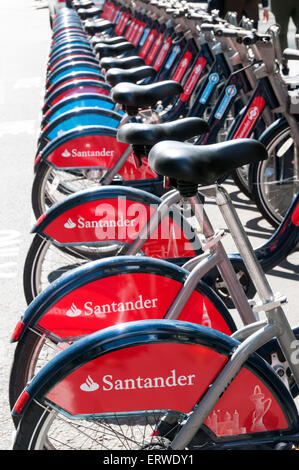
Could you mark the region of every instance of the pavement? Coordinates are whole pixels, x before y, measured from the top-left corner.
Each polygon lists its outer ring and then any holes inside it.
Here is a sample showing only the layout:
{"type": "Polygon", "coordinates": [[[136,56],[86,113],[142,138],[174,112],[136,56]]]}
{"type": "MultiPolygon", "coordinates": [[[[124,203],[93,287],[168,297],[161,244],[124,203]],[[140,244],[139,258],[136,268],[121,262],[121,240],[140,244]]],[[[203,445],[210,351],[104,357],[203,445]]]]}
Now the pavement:
{"type": "MultiPolygon", "coordinates": [[[[38,2],[30,0],[14,0],[0,3],[0,149],[1,174],[0,181],[0,350],[1,365],[0,370],[0,450],[10,449],[13,427],[8,402],[8,376],[15,346],[10,343],[10,337],[15,325],[26,308],[22,284],[22,275],[24,260],[31,241],[30,232],[33,222],[30,197],[33,178],[33,165],[44,87],[46,64],[49,52],[51,33],[47,8],[36,8],[38,2]]],[[[284,293],[289,299],[287,313],[293,325],[299,323],[298,302],[297,295],[299,254],[298,250],[269,274],[269,280],[274,289],[284,293]]],[[[232,195],[238,213],[254,247],[264,243],[272,234],[274,229],[265,222],[256,208],[235,186],[228,182],[227,187],[232,195]]],[[[209,214],[220,228],[224,225],[214,204],[210,201],[207,206],[209,214]]],[[[227,237],[224,242],[231,251],[235,251],[232,241],[227,237]]],[[[291,73],[298,73],[293,63],[291,73]]]]}

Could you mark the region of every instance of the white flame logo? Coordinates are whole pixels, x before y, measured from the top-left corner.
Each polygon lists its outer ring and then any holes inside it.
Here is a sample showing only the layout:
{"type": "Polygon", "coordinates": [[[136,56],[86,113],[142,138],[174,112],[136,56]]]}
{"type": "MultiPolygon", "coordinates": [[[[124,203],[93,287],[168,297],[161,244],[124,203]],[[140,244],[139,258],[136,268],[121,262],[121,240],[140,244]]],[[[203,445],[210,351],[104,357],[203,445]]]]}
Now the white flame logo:
{"type": "Polygon", "coordinates": [[[67,222],[64,225],[64,227],[68,229],[72,229],[72,228],[76,227],[76,225],[72,220],[70,217],[67,222]]]}
{"type": "Polygon", "coordinates": [[[99,385],[93,381],[93,379],[89,376],[88,376],[85,383],[81,384],[80,389],[87,392],[96,391],[99,387],[99,385]]]}
{"type": "Polygon", "coordinates": [[[70,157],[71,155],[71,154],[66,148],[65,150],[62,154],[63,157],[70,157]]]}
{"type": "Polygon", "coordinates": [[[66,315],[66,316],[71,317],[75,317],[79,316],[82,312],[81,310],[77,308],[75,304],[73,303],[69,310],[67,310],[66,315]]]}

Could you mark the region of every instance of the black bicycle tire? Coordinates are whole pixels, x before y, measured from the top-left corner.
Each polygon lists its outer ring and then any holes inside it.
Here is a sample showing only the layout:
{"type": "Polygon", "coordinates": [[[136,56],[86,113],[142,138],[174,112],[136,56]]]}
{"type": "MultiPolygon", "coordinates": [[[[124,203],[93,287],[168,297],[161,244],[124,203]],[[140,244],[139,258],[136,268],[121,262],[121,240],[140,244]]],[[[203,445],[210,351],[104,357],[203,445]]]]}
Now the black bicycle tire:
{"type": "MultiPolygon", "coordinates": [[[[37,288],[36,273],[36,267],[44,247],[47,243],[49,241],[38,234],[36,234],[33,239],[29,248],[27,254],[24,264],[23,273],[23,289],[27,305],[31,303],[38,294],[39,289],[37,288]]],[[[115,249],[113,244],[110,251],[106,251],[104,256],[100,256],[98,252],[93,254],[92,252],[88,254],[79,247],[81,246],[67,247],[60,247],[56,246],[56,248],[65,253],[73,256],[74,254],[78,256],[78,258],[84,259],[89,258],[86,262],[100,259],[111,256],[116,256],[119,250],[119,247],[115,249]]]]}
{"type": "MultiPolygon", "coordinates": [[[[37,335],[35,332],[28,329],[25,333],[21,341],[18,342],[14,352],[14,355],[10,371],[9,384],[9,401],[10,407],[12,410],[21,392],[24,388],[27,382],[28,370],[30,365],[27,360],[27,359],[31,358],[30,351],[33,353],[41,340],[41,336],[37,335]],[[26,358],[26,361],[23,359],[26,358]]],[[[13,421],[16,428],[19,422],[19,417],[13,416],[13,421]]]]}
{"type": "Polygon", "coordinates": [[[240,170],[238,169],[231,171],[231,176],[235,184],[243,194],[251,200],[253,200],[253,196],[251,191],[249,190],[249,186],[245,185],[243,181],[243,179],[240,175],[240,170]]]}
{"type": "MultiPolygon", "coordinates": [[[[275,217],[273,213],[269,208],[266,201],[265,202],[260,188],[262,183],[260,174],[261,168],[264,162],[260,162],[250,165],[249,176],[250,186],[252,190],[252,194],[256,205],[262,216],[266,219],[269,224],[276,228],[280,225],[281,221],[280,217],[275,217]]],[[[273,145],[275,141],[281,134],[285,132],[289,129],[289,125],[286,121],[282,120],[277,126],[273,127],[272,131],[270,131],[263,136],[259,140],[265,145],[266,149],[273,145]]]]}
{"type": "MultiPolygon", "coordinates": [[[[33,402],[30,406],[29,412],[27,413],[22,421],[22,425],[18,433],[18,436],[16,440],[13,445],[13,450],[31,450],[35,444],[36,440],[32,439],[32,426],[35,426],[36,422],[38,429],[41,429],[49,414],[49,412],[43,408],[37,403],[33,402]]],[[[37,434],[35,431],[35,435],[37,434]]]]}
{"type": "Polygon", "coordinates": [[[44,181],[45,175],[49,170],[49,166],[44,162],[43,161],[38,164],[38,165],[33,182],[32,186],[31,197],[31,202],[33,211],[36,218],[37,219],[44,213],[41,202],[41,187],[44,181]]]}

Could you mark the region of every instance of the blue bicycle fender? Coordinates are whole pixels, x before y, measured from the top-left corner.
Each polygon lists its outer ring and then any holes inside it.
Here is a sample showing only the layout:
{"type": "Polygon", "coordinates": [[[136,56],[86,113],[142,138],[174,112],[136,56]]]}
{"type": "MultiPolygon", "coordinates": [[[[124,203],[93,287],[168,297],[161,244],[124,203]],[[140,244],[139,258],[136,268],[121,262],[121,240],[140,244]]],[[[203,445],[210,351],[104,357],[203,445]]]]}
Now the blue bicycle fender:
{"type": "Polygon", "coordinates": [[[52,140],[65,132],[70,131],[75,128],[81,126],[95,126],[97,125],[117,128],[122,118],[118,113],[112,110],[107,110],[103,108],[95,107],[83,107],[77,108],[65,112],[53,120],[43,129],[39,139],[40,140],[44,138],[52,140]]]}

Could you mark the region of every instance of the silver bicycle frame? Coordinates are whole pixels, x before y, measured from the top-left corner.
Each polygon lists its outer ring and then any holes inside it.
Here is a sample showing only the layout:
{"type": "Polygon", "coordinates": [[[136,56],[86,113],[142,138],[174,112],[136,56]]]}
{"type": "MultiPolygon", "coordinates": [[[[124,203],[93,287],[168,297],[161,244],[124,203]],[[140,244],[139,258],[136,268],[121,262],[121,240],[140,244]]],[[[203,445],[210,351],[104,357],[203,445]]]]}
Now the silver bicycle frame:
{"type": "Polygon", "coordinates": [[[277,338],[279,344],[293,374],[295,382],[299,385],[299,364],[292,361],[292,343],[295,344],[296,339],[281,305],[285,302],[284,298],[275,296],[259,264],[246,234],[228,195],[223,188],[219,187],[216,190],[216,201],[242,257],[250,276],[253,280],[262,303],[258,308],[265,312],[267,320],[263,322],[258,322],[241,329],[233,337],[241,339],[243,333],[243,340],[228,361],[209,388],[207,392],[198,403],[196,408],[186,421],[182,428],[171,443],[170,449],[175,450],[185,449],[196,434],[226,388],[236,376],[250,355],[273,338],[277,338]]]}
{"type": "Polygon", "coordinates": [[[110,185],[113,179],[118,173],[125,163],[130,155],[132,151],[132,149],[131,145],[129,145],[117,161],[113,168],[108,171],[105,175],[100,181],[101,185],[110,185]]]}
{"type": "MultiPolygon", "coordinates": [[[[222,233],[214,231],[206,213],[198,197],[191,197],[188,201],[193,210],[198,223],[201,228],[204,238],[202,248],[206,253],[195,258],[186,263],[183,267],[190,272],[183,286],[177,295],[165,316],[168,319],[177,319],[185,306],[189,298],[200,280],[206,274],[213,268],[217,266],[219,272],[223,279],[244,324],[245,325],[253,323],[258,319],[251,308],[247,298],[223,246],[221,242],[222,233]]],[[[178,191],[174,190],[166,194],[156,211],[145,226],[142,229],[126,253],[128,255],[135,255],[139,252],[146,241],[155,232],[162,220],[169,212],[171,206],[178,203],[182,198],[178,191]]]]}

